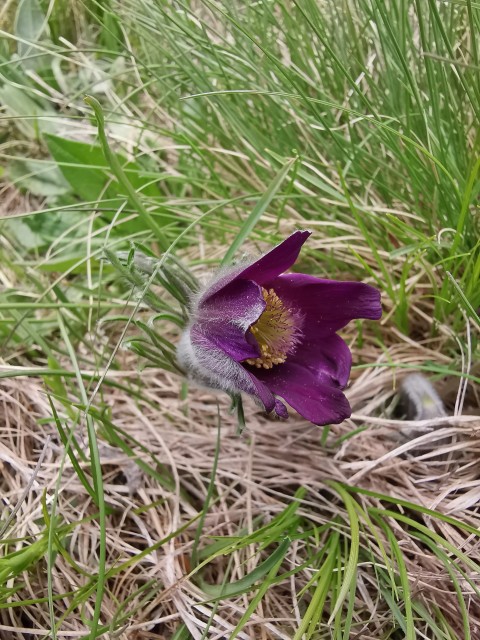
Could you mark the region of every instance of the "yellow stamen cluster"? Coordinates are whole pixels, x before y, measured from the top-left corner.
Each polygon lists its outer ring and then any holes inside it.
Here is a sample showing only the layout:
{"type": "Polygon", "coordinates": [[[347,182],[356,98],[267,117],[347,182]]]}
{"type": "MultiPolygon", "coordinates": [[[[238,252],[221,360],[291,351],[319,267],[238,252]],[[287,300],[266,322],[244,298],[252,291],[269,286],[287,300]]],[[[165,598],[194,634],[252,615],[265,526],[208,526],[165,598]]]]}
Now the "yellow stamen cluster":
{"type": "Polygon", "coordinates": [[[296,345],[299,332],[296,315],[282,302],[273,289],[267,290],[262,287],[262,294],[267,306],[257,321],[250,329],[257,342],[261,353],[260,357],[247,359],[246,363],[259,368],[271,369],[275,365],[284,363],[288,355],[296,345]]]}

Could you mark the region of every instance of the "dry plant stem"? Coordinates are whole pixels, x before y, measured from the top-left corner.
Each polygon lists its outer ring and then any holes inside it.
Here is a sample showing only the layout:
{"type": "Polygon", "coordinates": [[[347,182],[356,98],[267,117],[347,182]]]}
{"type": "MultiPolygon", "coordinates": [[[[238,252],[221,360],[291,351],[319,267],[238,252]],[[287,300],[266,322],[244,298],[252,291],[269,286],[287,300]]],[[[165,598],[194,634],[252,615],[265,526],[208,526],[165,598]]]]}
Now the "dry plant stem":
{"type": "Polygon", "coordinates": [[[16,515],[22,504],[26,498],[34,483],[39,470],[42,464],[47,450],[50,444],[51,436],[47,436],[44,447],[37,461],[35,468],[32,473],[31,477],[23,493],[20,497],[17,503],[5,522],[0,530],[0,539],[5,534],[16,515]]]}

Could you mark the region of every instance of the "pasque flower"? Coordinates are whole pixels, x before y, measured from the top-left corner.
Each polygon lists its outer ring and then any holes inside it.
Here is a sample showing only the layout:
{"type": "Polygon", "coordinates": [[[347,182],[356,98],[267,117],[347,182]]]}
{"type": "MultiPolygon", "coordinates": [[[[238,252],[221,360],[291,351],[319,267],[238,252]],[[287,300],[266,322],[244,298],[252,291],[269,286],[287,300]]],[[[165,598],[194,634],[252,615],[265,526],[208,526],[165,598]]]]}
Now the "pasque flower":
{"type": "Polygon", "coordinates": [[[288,412],[280,397],[306,419],[317,425],[340,422],[351,415],[350,405],[342,391],[348,382],[351,366],[351,354],[347,344],[335,333],[356,318],[379,319],[381,315],[380,293],[365,283],[327,280],[301,273],[284,274],[296,261],[302,246],[310,235],[309,231],[297,231],[280,244],[255,261],[239,264],[227,271],[221,271],[192,300],[190,321],[180,340],[177,354],[179,362],[191,378],[204,385],[223,390],[233,395],[243,392],[256,398],[268,413],[287,419],[288,412]]]}

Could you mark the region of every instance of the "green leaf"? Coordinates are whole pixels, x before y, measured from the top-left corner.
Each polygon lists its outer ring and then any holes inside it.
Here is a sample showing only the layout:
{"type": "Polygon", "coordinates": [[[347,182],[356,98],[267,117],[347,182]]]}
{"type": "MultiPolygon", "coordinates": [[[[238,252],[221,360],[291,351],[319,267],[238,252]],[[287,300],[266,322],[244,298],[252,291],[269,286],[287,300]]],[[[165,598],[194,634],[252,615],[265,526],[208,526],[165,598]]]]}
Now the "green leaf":
{"type": "Polygon", "coordinates": [[[36,196],[51,198],[55,198],[69,193],[70,187],[58,167],[48,162],[30,159],[19,159],[11,162],[8,167],[8,176],[15,184],[19,189],[27,191],[36,196]]]}
{"type": "MultiPolygon", "coordinates": [[[[108,167],[100,147],[59,137],[54,135],[47,135],[46,140],[48,148],[59,169],[74,191],[82,200],[92,201],[99,198],[106,185],[108,178],[106,171],[108,167]]],[[[118,184],[113,183],[103,197],[114,197],[111,195],[118,195],[118,184]]]]}
{"type": "Polygon", "coordinates": [[[132,208],[137,210],[139,217],[148,228],[154,233],[159,244],[164,251],[169,250],[169,243],[165,236],[161,227],[146,208],[143,203],[133,185],[126,174],[117,155],[111,150],[105,129],[105,121],[102,107],[96,98],[92,96],[86,96],[83,101],[90,106],[94,112],[98,127],[98,133],[102,148],[105,158],[118,181],[122,186],[126,193],[130,204],[132,208]]]}
{"type": "Polygon", "coordinates": [[[4,84],[0,89],[0,102],[5,110],[6,114],[12,118],[12,122],[21,134],[29,139],[37,139],[39,132],[55,132],[59,125],[55,118],[56,112],[48,107],[46,102],[39,98],[34,100],[26,89],[19,88],[9,84],[4,84]]]}
{"type": "Polygon", "coordinates": [[[351,540],[349,557],[344,572],[344,579],[339,593],[327,624],[331,625],[336,614],[339,610],[348,594],[351,591],[352,585],[356,578],[356,572],[360,546],[359,537],[359,524],[355,509],[355,503],[345,489],[339,483],[331,482],[331,486],[339,493],[347,509],[351,540]]]}
{"type": "Polygon", "coordinates": [[[8,554],[0,558],[0,585],[4,585],[9,579],[19,574],[38,562],[41,557],[45,554],[47,547],[47,538],[43,535],[40,539],[10,554],[8,554]]]}
{"type": "Polygon", "coordinates": [[[38,0],[20,0],[15,19],[15,34],[18,38],[34,42],[38,40],[43,33],[48,31],[48,24],[44,13],[38,0]]]}
{"type": "MultiPolygon", "coordinates": [[[[116,180],[112,180],[109,164],[106,160],[100,146],[68,139],[53,135],[46,135],[46,141],[51,154],[65,178],[80,198],[87,201],[97,200],[100,196],[104,198],[114,198],[120,195],[127,195],[126,189],[116,180]]],[[[118,161],[128,175],[128,178],[134,189],[141,190],[143,194],[151,197],[158,196],[159,192],[156,186],[152,184],[152,174],[148,174],[137,162],[128,162],[122,154],[115,154],[118,161]]]]}
{"type": "Polygon", "coordinates": [[[251,572],[239,580],[234,582],[223,585],[210,585],[202,581],[200,584],[202,589],[212,601],[213,600],[232,597],[243,593],[252,589],[256,582],[264,578],[285,556],[289,548],[291,542],[289,538],[285,538],[271,555],[251,572]]]}

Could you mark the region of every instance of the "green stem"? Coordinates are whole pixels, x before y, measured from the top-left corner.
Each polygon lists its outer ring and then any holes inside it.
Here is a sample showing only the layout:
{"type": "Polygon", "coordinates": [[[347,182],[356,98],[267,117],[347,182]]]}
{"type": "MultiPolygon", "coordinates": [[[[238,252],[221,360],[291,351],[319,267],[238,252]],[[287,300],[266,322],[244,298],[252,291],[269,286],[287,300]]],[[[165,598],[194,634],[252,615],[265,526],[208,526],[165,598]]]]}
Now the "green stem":
{"type": "Polygon", "coordinates": [[[165,251],[169,248],[169,244],[162,230],[150,214],[141,201],[137,193],[125,174],[115,153],[113,153],[108,142],[105,131],[105,122],[102,108],[99,102],[93,96],[87,95],[83,101],[93,109],[97,122],[99,139],[106,159],[110,166],[112,171],[119,182],[128,194],[129,203],[132,208],[137,210],[140,217],[149,228],[153,231],[162,250],[165,251]]]}

